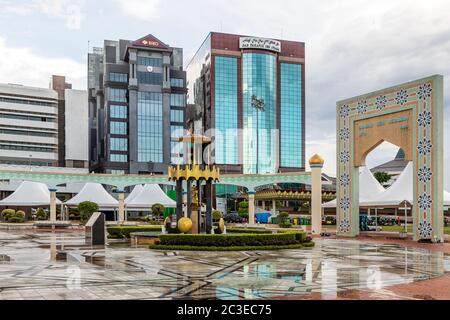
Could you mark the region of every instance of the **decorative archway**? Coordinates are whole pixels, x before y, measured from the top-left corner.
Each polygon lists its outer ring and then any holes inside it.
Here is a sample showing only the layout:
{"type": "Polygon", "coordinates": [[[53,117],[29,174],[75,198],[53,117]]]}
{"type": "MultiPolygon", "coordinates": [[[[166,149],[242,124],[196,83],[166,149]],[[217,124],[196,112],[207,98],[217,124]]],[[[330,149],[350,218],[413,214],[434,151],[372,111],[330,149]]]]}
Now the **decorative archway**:
{"type": "Polygon", "coordinates": [[[337,107],[337,159],[338,235],[356,237],[359,233],[359,167],[364,165],[367,154],[383,142],[388,141],[402,148],[405,152],[406,159],[414,162],[415,173],[414,182],[414,199],[413,210],[414,240],[442,240],[444,231],[443,218],[443,77],[439,75],[430,77],[338,102],[337,107]]]}

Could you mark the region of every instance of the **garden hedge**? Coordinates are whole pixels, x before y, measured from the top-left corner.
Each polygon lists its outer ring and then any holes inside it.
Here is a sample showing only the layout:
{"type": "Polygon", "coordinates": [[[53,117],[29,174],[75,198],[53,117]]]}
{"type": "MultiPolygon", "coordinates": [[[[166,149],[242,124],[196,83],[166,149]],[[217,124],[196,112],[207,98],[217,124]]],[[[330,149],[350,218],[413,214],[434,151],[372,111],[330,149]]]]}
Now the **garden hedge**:
{"type": "Polygon", "coordinates": [[[107,227],[107,231],[110,237],[110,238],[121,239],[126,238],[130,238],[130,234],[132,233],[141,232],[161,232],[162,228],[159,226],[136,226],[138,227],[132,226],[110,226],[112,227],[107,227]]]}
{"type": "Polygon", "coordinates": [[[273,232],[269,230],[261,229],[242,228],[227,228],[227,233],[232,234],[272,234],[273,232]]]}
{"type": "Polygon", "coordinates": [[[302,232],[285,232],[287,233],[269,234],[247,234],[225,235],[160,235],[160,245],[165,246],[183,246],[206,247],[227,247],[260,246],[278,246],[300,244],[306,240],[306,234],[302,232]]]}
{"type": "Polygon", "coordinates": [[[149,248],[153,250],[172,251],[208,251],[212,252],[221,251],[262,251],[279,250],[298,249],[302,249],[308,247],[313,247],[315,243],[307,243],[303,244],[299,244],[276,246],[249,246],[227,247],[208,247],[200,246],[202,247],[196,246],[174,246],[162,245],[158,244],[152,245],[149,248]]]}

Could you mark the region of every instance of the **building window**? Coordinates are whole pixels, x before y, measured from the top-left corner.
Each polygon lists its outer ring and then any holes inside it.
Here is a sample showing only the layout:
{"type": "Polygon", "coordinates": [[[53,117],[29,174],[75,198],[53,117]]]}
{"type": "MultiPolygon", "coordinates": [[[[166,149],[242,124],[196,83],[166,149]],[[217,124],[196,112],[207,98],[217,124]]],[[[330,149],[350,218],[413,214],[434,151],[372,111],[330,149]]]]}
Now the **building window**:
{"type": "Polygon", "coordinates": [[[128,83],[128,74],[124,73],[119,73],[111,72],[109,77],[110,79],[110,81],[115,82],[124,83],[128,83]]]}
{"type": "Polygon", "coordinates": [[[113,151],[128,151],[128,140],[125,138],[110,138],[110,150],[113,151]]]}
{"type": "Polygon", "coordinates": [[[184,80],[182,79],[175,78],[171,78],[170,80],[172,88],[173,87],[180,88],[184,88],[184,80]]]}
{"type": "Polygon", "coordinates": [[[239,162],[239,157],[237,133],[238,127],[238,77],[237,58],[225,57],[217,56],[215,59],[215,113],[216,134],[215,157],[216,164],[228,164],[237,165],[239,162]]]}
{"type": "Polygon", "coordinates": [[[114,175],[125,175],[126,171],[125,173],[125,170],[111,170],[111,174],[114,175]]]}
{"type": "Polygon", "coordinates": [[[34,100],[30,100],[18,99],[14,98],[0,97],[0,102],[10,103],[19,104],[35,105],[39,106],[56,107],[57,107],[57,104],[53,102],[38,101],[34,100]]]}
{"type": "Polygon", "coordinates": [[[138,92],[138,162],[146,162],[163,163],[163,107],[162,94],[154,92],[138,92]]]}
{"type": "Polygon", "coordinates": [[[162,59],[160,58],[154,58],[138,56],[137,59],[137,64],[139,65],[156,67],[162,68],[162,59]]]}
{"type": "Polygon", "coordinates": [[[178,107],[185,107],[186,105],[186,95],[184,94],[171,94],[171,106],[178,107]]]}
{"type": "Polygon", "coordinates": [[[121,122],[111,121],[110,124],[110,133],[116,135],[127,135],[128,127],[126,122],[121,122]]]}
{"type": "Polygon", "coordinates": [[[171,128],[171,163],[175,165],[179,164],[183,164],[183,143],[179,142],[179,138],[181,138],[184,134],[184,127],[182,126],[176,126],[172,125],[171,128]]]}
{"type": "Polygon", "coordinates": [[[280,159],[282,167],[299,168],[303,166],[302,161],[303,147],[302,124],[302,66],[298,64],[294,64],[282,63],[280,68],[281,74],[281,130],[280,134],[281,152],[280,159]]]}
{"type": "Polygon", "coordinates": [[[184,123],[184,111],[182,110],[171,110],[171,122],[184,123]]]}
{"type": "Polygon", "coordinates": [[[243,135],[244,139],[243,154],[244,174],[266,174],[275,173],[277,166],[275,154],[279,152],[276,139],[277,121],[277,60],[276,55],[260,53],[243,53],[243,60],[243,135]],[[254,95],[265,102],[265,111],[259,111],[252,106],[252,96],[254,95]]]}
{"type": "Polygon", "coordinates": [[[128,161],[128,156],[123,154],[110,154],[110,162],[125,163],[129,162],[128,161]]]}
{"type": "Polygon", "coordinates": [[[162,85],[162,75],[161,73],[149,72],[139,72],[137,73],[138,81],[141,84],[158,85],[162,85]]]}
{"type": "Polygon", "coordinates": [[[43,116],[38,116],[22,115],[16,114],[0,113],[0,117],[3,118],[21,120],[35,121],[42,122],[56,122],[56,119],[43,116]]]}
{"type": "Polygon", "coordinates": [[[128,107],[123,105],[110,105],[110,118],[123,119],[128,119],[128,107]]]}
{"type": "Polygon", "coordinates": [[[127,90],[125,89],[110,88],[108,89],[109,93],[108,97],[109,101],[120,102],[127,102],[127,90]]]}

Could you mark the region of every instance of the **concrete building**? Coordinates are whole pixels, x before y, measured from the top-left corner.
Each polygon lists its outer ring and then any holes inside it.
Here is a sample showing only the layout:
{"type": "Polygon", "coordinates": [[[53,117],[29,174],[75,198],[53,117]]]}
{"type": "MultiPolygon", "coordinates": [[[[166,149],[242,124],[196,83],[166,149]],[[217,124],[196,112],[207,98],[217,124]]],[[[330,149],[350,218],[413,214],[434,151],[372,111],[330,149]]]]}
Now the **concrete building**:
{"type": "Polygon", "coordinates": [[[58,96],[56,92],[50,89],[36,88],[12,84],[0,84],[0,164],[24,165],[47,166],[58,166],[58,151],[59,147],[58,136],[58,96]]]}
{"type": "Polygon", "coordinates": [[[119,174],[128,173],[132,174],[167,173],[167,165],[181,163],[183,158],[182,147],[176,140],[184,134],[186,99],[186,75],[183,69],[183,49],[170,47],[151,34],[135,41],[125,40],[114,41],[106,40],[103,48],[95,48],[88,58],[90,161],[90,171],[119,174]]]}
{"type": "MultiPolygon", "coordinates": [[[[88,112],[87,91],[73,90],[63,76],[53,76],[50,83],[50,88],[39,88],[13,84],[0,84],[0,169],[19,171],[34,171],[58,173],[88,173],[89,156],[88,149],[88,112]]],[[[20,185],[21,181],[0,181],[0,198],[6,197],[20,185]]],[[[70,194],[76,193],[83,187],[78,184],[69,184],[60,187],[59,193],[70,194]]]]}
{"type": "Polygon", "coordinates": [[[187,67],[188,87],[188,103],[193,106],[188,114],[196,119],[187,119],[193,131],[213,137],[213,150],[214,162],[221,167],[223,173],[266,174],[281,172],[305,171],[305,43],[270,39],[211,32],[187,67]],[[196,110],[201,114],[194,116],[196,110]]]}

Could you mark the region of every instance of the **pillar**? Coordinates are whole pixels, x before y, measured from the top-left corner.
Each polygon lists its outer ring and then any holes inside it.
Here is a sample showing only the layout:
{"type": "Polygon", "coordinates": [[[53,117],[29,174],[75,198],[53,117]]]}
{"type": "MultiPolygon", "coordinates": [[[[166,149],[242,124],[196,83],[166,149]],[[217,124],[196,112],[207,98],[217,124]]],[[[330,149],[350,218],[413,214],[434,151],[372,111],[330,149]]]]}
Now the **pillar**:
{"type": "Polygon", "coordinates": [[[119,204],[118,209],[118,223],[121,224],[125,223],[125,195],[124,191],[121,190],[116,192],[118,192],[118,200],[119,204]]]}
{"type": "Polygon", "coordinates": [[[255,192],[250,192],[248,193],[249,199],[249,225],[255,225],[255,192]]]}
{"type": "Polygon", "coordinates": [[[187,197],[186,202],[187,218],[192,219],[192,182],[193,181],[189,180],[187,182],[187,197]]]}
{"type": "Polygon", "coordinates": [[[272,214],[273,216],[277,216],[277,213],[276,200],[273,200],[272,203],[272,214]]]}
{"type": "Polygon", "coordinates": [[[51,223],[55,223],[57,222],[57,218],[56,195],[56,189],[49,189],[50,193],[50,221],[51,223]]]}
{"type": "Polygon", "coordinates": [[[262,208],[264,212],[266,209],[266,202],[264,201],[262,201],[262,208]]]}
{"type": "Polygon", "coordinates": [[[183,189],[182,182],[181,180],[177,180],[176,184],[177,206],[176,211],[177,221],[179,221],[183,216],[183,189]]]}
{"type": "Polygon", "coordinates": [[[316,234],[317,235],[322,233],[322,169],[324,164],[324,160],[317,155],[310,160],[311,171],[312,170],[311,176],[312,184],[311,188],[312,192],[311,201],[312,230],[312,234],[316,234]]]}
{"type": "Polygon", "coordinates": [[[212,182],[213,181],[209,180],[206,183],[206,191],[205,195],[206,199],[206,214],[205,216],[206,220],[205,222],[206,234],[210,234],[213,229],[212,205],[212,182]]]}

